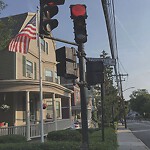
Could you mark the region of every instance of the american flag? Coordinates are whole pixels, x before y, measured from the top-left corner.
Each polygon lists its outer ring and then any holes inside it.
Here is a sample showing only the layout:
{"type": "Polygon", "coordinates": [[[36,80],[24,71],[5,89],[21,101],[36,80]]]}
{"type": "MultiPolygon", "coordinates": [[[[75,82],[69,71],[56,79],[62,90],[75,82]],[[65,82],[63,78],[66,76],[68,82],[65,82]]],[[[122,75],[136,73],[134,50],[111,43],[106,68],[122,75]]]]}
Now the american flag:
{"type": "Polygon", "coordinates": [[[36,15],[32,17],[32,18],[24,28],[13,38],[9,44],[9,51],[16,52],[18,52],[26,54],[28,52],[30,40],[33,39],[35,40],[36,38],[36,15]]]}

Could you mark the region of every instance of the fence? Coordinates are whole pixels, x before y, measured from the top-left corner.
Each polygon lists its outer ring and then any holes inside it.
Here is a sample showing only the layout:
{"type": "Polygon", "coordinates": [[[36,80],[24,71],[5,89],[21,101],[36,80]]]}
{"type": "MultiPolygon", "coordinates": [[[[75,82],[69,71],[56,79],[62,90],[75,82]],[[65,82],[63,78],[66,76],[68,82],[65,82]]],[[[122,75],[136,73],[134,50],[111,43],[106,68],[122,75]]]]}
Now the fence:
{"type": "MultiPolygon", "coordinates": [[[[71,122],[70,119],[60,119],[62,120],[58,120],[54,122],[55,121],[45,123],[43,124],[44,128],[44,135],[47,135],[48,133],[49,132],[57,130],[62,130],[68,128],[72,127],[71,126],[71,122]]],[[[23,126],[17,126],[5,127],[1,127],[0,130],[0,136],[6,135],[10,135],[15,134],[26,136],[26,130],[27,126],[25,125],[23,126]]],[[[31,124],[30,127],[30,138],[33,138],[40,137],[40,124],[31,124]]]]}

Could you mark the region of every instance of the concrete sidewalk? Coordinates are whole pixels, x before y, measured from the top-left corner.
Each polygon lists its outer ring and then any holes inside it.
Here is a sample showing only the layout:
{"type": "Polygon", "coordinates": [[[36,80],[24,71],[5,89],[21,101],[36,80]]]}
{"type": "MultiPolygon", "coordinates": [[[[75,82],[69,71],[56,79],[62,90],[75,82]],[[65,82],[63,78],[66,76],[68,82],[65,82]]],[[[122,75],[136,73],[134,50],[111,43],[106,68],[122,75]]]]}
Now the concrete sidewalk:
{"type": "Polygon", "coordinates": [[[131,130],[127,129],[125,129],[125,127],[120,123],[118,124],[117,137],[119,147],[118,150],[150,150],[141,140],[136,138],[132,133],[131,130]]]}

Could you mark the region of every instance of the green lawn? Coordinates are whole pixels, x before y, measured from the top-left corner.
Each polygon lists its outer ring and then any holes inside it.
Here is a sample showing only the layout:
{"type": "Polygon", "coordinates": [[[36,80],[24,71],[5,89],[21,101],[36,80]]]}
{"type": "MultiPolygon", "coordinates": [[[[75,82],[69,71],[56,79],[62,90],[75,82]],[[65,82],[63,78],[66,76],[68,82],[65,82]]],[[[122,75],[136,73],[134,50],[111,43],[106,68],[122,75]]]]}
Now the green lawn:
{"type": "MultiPolygon", "coordinates": [[[[7,142],[7,137],[5,137],[5,143],[3,139],[1,142],[1,138],[3,137],[0,137],[0,150],[80,150],[81,142],[81,130],[66,130],[62,131],[55,131],[51,133],[49,133],[47,140],[48,141],[44,143],[30,142],[26,142],[23,140],[18,143],[14,143],[14,139],[10,141],[10,137],[8,138],[9,140],[7,142]]],[[[114,129],[110,127],[106,128],[105,129],[105,140],[106,141],[102,142],[101,130],[95,129],[97,130],[91,129],[89,131],[89,150],[117,150],[118,145],[117,144],[117,136],[114,129]]],[[[17,140],[19,139],[15,137],[17,140]]]]}

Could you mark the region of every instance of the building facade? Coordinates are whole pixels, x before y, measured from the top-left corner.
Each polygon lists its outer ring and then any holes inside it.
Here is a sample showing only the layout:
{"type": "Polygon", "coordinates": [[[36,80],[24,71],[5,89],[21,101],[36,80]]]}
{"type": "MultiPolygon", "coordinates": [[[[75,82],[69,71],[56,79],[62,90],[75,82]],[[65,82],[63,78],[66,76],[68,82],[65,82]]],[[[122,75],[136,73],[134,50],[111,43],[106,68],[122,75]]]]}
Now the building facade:
{"type": "MultiPolygon", "coordinates": [[[[29,119],[31,124],[38,124],[40,121],[40,94],[39,71],[39,51],[37,45],[37,40],[31,40],[30,42],[29,49],[27,54],[9,52],[7,47],[4,49],[0,49],[0,108],[1,106],[0,113],[0,122],[5,122],[9,126],[19,126],[26,125],[29,119]],[[9,109],[2,108],[8,105],[9,109]]],[[[69,121],[65,128],[69,127],[71,123],[71,94],[73,91],[61,85],[60,84],[60,80],[58,76],[57,77],[56,66],[57,62],[56,61],[55,50],[56,46],[54,41],[49,39],[40,39],[40,43],[42,60],[42,82],[43,104],[43,116],[44,122],[54,122],[57,120],[62,120],[69,121]]],[[[21,29],[23,29],[28,22],[34,15],[34,13],[25,13],[10,17],[17,23],[12,27],[12,37],[16,35],[21,29]]],[[[1,21],[7,22],[10,18],[1,18],[1,21]]]]}

